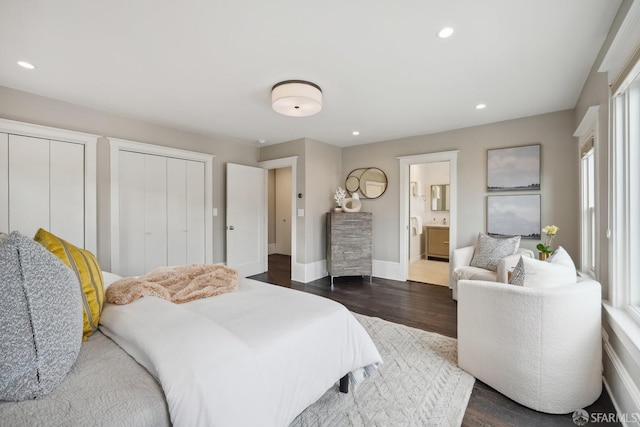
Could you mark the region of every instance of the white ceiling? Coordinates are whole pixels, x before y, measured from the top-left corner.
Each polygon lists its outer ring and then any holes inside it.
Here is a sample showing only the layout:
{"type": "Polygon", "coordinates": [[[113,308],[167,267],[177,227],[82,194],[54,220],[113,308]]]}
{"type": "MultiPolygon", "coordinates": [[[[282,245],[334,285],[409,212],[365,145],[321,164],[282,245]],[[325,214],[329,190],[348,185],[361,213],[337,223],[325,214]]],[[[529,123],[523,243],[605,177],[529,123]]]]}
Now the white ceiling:
{"type": "Polygon", "coordinates": [[[442,131],[573,108],[621,1],[617,0],[274,0],[102,0],[1,0],[0,5],[0,85],[106,111],[208,135],[255,144],[262,138],[270,144],[306,137],[340,146],[346,146],[442,131]],[[313,117],[287,118],[271,110],[270,89],[276,82],[291,79],[310,80],[322,88],[324,99],[323,110],[313,117]],[[443,26],[452,26],[456,32],[447,40],[435,36],[443,26]],[[30,72],[15,65],[18,60],[28,60],[38,67],[30,72]],[[477,103],[488,104],[485,110],[475,110],[477,103]]]}

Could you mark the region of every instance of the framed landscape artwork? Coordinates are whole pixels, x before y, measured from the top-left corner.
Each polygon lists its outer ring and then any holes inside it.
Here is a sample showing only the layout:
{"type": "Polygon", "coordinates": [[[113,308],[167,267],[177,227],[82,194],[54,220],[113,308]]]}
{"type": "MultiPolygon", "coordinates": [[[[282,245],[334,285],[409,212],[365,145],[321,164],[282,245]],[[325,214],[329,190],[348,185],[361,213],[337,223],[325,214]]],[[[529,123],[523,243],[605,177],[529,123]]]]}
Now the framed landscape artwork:
{"type": "Polygon", "coordinates": [[[487,192],[512,191],[540,190],[540,156],[541,144],[531,145],[497,149],[491,149],[487,151],[487,192]]]}
{"type": "Polygon", "coordinates": [[[501,237],[520,235],[522,239],[532,239],[539,240],[541,236],[540,203],[540,194],[530,195],[526,195],[499,195],[487,196],[487,234],[492,236],[501,237]]]}

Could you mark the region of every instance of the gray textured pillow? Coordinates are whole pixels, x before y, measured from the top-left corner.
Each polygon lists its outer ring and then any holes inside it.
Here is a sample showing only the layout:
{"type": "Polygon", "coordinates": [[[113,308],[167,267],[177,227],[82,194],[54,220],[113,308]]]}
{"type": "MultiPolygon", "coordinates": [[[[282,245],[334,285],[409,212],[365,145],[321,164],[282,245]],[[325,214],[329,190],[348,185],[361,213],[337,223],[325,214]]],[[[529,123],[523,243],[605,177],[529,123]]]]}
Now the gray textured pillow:
{"type": "Polygon", "coordinates": [[[17,232],[12,232],[7,239],[0,239],[0,355],[0,400],[17,401],[38,398],[50,392],[61,383],[77,358],[82,340],[83,318],[79,284],[73,271],[41,245],[17,232]]]}
{"type": "Polygon", "coordinates": [[[521,256],[512,273],[509,283],[513,285],[520,286],[524,286],[525,278],[525,273],[523,257],[521,256]]]}
{"type": "Polygon", "coordinates": [[[498,262],[505,257],[514,254],[518,249],[520,241],[520,236],[508,238],[495,238],[479,233],[478,238],[473,256],[470,265],[476,267],[487,269],[492,271],[496,271],[498,262]]]}

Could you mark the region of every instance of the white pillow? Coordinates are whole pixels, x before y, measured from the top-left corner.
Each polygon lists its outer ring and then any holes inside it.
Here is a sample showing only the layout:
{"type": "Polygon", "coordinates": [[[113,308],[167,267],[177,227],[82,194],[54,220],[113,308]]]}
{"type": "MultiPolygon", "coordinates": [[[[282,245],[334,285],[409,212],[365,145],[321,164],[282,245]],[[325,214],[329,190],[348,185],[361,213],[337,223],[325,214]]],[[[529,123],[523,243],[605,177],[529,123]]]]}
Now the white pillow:
{"type": "Polygon", "coordinates": [[[103,288],[105,292],[109,286],[116,281],[122,278],[122,277],[116,274],[108,272],[102,271],[103,277],[103,288]]]}
{"type": "Polygon", "coordinates": [[[547,261],[554,264],[565,266],[571,269],[575,274],[576,270],[575,265],[570,256],[563,247],[559,246],[553,254],[547,261]]]}
{"type": "Polygon", "coordinates": [[[516,285],[535,288],[548,288],[577,282],[577,278],[575,266],[569,254],[560,246],[551,258],[546,261],[542,261],[535,259],[526,257],[522,257],[514,270],[510,283],[516,285]]]}

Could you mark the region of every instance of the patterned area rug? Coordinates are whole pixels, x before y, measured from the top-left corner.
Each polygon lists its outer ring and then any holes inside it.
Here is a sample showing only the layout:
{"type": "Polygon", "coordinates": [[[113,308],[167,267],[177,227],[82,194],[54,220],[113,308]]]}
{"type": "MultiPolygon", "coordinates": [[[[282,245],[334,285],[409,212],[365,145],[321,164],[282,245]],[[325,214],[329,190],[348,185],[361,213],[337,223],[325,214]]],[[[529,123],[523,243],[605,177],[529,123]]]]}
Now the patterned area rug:
{"type": "Polygon", "coordinates": [[[309,407],[294,420],[290,427],[330,426],[335,427],[358,426],[460,426],[471,394],[474,378],[457,367],[457,343],[455,339],[379,319],[353,313],[367,330],[375,343],[384,361],[380,369],[358,386],[355,390],[351,386],[348,394],[339,393],[337,386],[327,391],[319,400],[309,407]]]}

